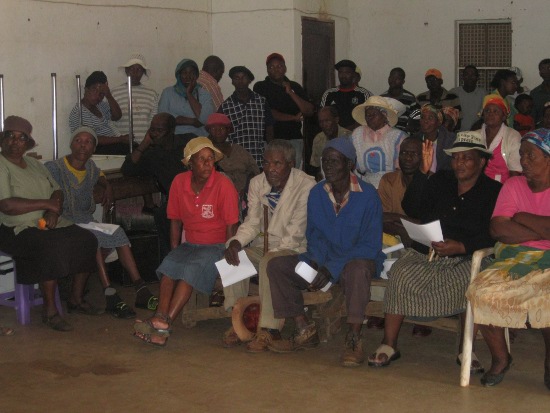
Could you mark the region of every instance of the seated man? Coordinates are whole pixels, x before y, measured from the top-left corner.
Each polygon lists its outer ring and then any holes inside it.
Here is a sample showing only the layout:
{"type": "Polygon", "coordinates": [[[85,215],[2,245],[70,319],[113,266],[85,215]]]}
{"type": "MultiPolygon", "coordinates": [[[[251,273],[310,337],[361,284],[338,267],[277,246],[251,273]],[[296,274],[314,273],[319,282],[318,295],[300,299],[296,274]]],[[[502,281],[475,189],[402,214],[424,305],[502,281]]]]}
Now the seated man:
{"type": "Polygon", "coordinates": [[[364,360],[361,338],[361,329],[370,295],[370,281],[381,271],[384,255],[381,251],[382,243],[382,211],[380,199],[372,185],[360,181],[351,172],[355,164],[356,153],[353,144],[346,138],[335,138],[328,142],[323,152],[322,162],[326,180],[319,183],[312,189],[308,201],[308,217],[306,233],[308,251],[304,254],[273,258],[267,267],[275,317],[280,318],[294,317],[297,332],[288,340],[273,341],[269,346],[270,351],[287,352],[317,347],[319,340],[315,323],[309,321],[305,314],[302,290],[319,290],[329,282],[341,284],[345,298],[349,328],[341,361],[344,366],[359,366],[364,360]],[[318,274],[311,284],[296,274],[295,267],[302,260],[317,270],[318,274]]]}
{"type": "Polygon", "coordinates": [[[124,176],[132,176],[153,177],[157,183],[162,196],[162,202],[160,208],[154,211],[155,221],[159,234],[159,239],[162,259],[170,250],[169,241],[170,223],[166,216],[166,206],[168,202],[168,195],[171,184],[176,175],[186,170],[181,160],[183,149],[187,142],[181,135],[175,135],[176,122],[174,117],[167,113],[159,113],[153,117],[150,127],[144,138],[131,154],[127,155],[121,169],[124,176]]]}
{"type": "MultiPolygon", "coordinates": [[[[267,262],[273,257],[304,252],[306,248],[305,232],[306,224],[306,206],[309,193],[315,182],[313,178],[294,167],[295,149],[288,141],[273,140],[267,147],[264,153],[263,173],[253,178],[250,182],[248,197],[248,213],[243,224],[239,227],[235,236],[228,240],[225,255],[228,264],[239,265],[238,252],[245,246],[252,243],[245,251],[250,259],[259,269],[259,280],[261,309],[258,332],[252,342],[248,343],[247,348],[248,352],[264,352],[272,339],[280,339],[281,320],[276,320],[273,315],[270,288],[266,273],[267,262]],[[264,224],[263,219],[265,207],[269,210],[268,230],[269,252],[264,253],[263,242],[264,224]]],[[[231,310],[237,300],[248,295],[249,280],[247,279],[224,288],[226,310],[231,310]]],[[[225,348],[241,343],[232,327],[224,334],[223,341],[225,348]]]]}
{"type": "Polygon", "coordinates": [[[312,152],[310,160],[310,164],[317,181],[321,181],[324,177],[321,168],[321,162],[322,152],[328,140],[338,137],[344,136],[348,136],[352,133],[339,125],[339,120],[338,109],[334,106],[327,106],[320,109],[318,113],[318,123],[321,130],[314,138],[312,146],[312,152]]]}

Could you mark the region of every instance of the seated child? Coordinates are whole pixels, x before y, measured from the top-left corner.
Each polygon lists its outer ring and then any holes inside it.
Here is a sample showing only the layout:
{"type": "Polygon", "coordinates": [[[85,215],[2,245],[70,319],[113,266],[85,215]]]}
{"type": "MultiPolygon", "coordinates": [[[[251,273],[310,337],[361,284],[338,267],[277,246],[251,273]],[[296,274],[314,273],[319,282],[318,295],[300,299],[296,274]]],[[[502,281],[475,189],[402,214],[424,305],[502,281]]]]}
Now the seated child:
{"type": "Polygon", "coordinates": [[[522,136],[526,133],[535,129],[535,123],[534,118],[530,115],[532,111],[534,104],[533,99],[530,95],[524,94],[519,94],[515,100],[514,105],[518,112],[514,117],[514,124],[513,126],[520,134],[522,136]]]}

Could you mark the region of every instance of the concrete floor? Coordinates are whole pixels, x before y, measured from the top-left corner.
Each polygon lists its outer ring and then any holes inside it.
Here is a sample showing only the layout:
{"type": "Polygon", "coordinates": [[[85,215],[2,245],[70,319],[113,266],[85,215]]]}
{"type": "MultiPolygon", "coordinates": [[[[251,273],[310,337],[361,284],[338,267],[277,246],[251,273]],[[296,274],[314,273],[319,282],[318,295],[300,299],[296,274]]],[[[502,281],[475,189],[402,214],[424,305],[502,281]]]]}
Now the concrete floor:
{"type": "MultiPolygon", "coordinates": [[[[470,388],[459,388],[459,368],[455,363],[456,334],[437,330],[428,338],[411,337],[411,324],[404,324],[399,345],[403,357],[387,368],[375,369],[364,366],[354,369],[339,367],[338,358],[345,332],[315,350],[286,355],[269,353],[248,355],[243,348],[223,349],[220,344],[221,333],[229,326],[229,319],[200,322],[194,329],[186,330],[178,320],[166,348],[160,349],[142,344],[131,336],[133,322],[114,319],[107,315],[96,317],[68,315],[75,328],[74,332],[62,333],[51,330],[40,324],[40,308],[33,309],[31,326],[17,326],[13,309],[1,307],[0,324],[16,328],[16,336],[0,338],[0,413],[63,412],[107,413],[144,412],[274,412],[278,411],[391,412],[550,412],[550,392],[543,385],[543,341],[538,331],[521,331],[513,346],[514,364],[503,382],[495,388],[484,388],[479,383],[479,376],[473,377],[470,388]]],[[[382,331],[365,330],[365,350],[373,352],[382,338],[382,331]]],[[[478,340],[478,354],[485,365],[489,364],[488,352],[484,344],[478,340]]],[[[91,301],[103,305],[98,288],[92,288],[91,301]]],[[[132,302],[133,290],[127,287],[122,293],[132,302]]],[[[146,317],[148,312],[139,310],[137,316],[146,317]]]]}

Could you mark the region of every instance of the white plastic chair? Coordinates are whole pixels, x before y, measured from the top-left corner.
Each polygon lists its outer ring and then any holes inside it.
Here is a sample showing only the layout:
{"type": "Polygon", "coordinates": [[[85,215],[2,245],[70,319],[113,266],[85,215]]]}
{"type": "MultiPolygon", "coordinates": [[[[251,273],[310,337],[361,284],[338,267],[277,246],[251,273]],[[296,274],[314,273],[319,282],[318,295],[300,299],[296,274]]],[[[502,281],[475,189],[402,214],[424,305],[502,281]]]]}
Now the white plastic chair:
{"type": "MultiPolygon", "coordinates": [[[[473,335],[474,325],[473,318],[473,314],[470,302],[468,300],[466,311],[466,317],[464,329],[464,334],[462,350],[462,360],[460,378],[460,385],[464,387],[468,386],[470,381],[470,368],[472,357],[473,340],[476,338],[473,335]]],[[[477,250],[472,256],[471,275],[470,283],[474,282],[473,281],[480,271],[481,262],[484,258],[494,253],[494,247],[477,250]]],[[[505,330],[505,337],[508,349],[508,353],[510,351],[509,333],[507,327],[505,330]]]]}

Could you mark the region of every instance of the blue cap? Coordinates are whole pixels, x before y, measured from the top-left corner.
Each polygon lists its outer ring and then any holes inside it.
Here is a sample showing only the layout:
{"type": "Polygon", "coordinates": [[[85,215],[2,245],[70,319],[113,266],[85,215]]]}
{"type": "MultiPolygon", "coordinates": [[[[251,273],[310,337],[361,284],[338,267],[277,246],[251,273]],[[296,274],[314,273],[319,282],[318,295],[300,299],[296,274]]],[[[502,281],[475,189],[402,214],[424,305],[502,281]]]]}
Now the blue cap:
{"type": "Polygon", "coordinates": [[[334,149],[342,154],[347,158],[355,162],[356,156],[356,151],[354,146],[350,138],[346,136],[341,136],[328,141],[324,149],[330,148],[334,149]]]}

